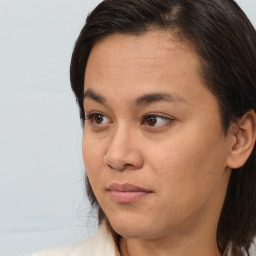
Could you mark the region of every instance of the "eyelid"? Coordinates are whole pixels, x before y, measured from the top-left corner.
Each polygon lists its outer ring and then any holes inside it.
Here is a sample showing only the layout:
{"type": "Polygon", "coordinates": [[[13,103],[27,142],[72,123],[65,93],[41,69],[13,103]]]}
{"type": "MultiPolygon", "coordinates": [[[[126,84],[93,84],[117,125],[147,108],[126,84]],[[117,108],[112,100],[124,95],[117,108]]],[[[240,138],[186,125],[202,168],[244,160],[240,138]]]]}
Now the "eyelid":
{"type": "Polygon", "coordinates": [[[87,120],[92,116],[95,114],[99,114],[104,115],[104,114],[98,111],[93,111],[89,112],[87,115],[85,111],[85,120],[87,120]]]}
{"type": "Polygon", "coordinates": [[[175,120],[175,118],[171,116],[165,114],[153,112],[151,112],[146,114],[142,117],[145,118],[149,116],[153,116],[160,117],[172,120],[175,120]]]}
{"type": "Polygon", "coordinates": [[[155,116],[167,118],[174,119],[174,117],[169,116],[169,115],[157,112],[150,112],[146,114],[145,113],[144,117],[152,115],[155,116]]]}

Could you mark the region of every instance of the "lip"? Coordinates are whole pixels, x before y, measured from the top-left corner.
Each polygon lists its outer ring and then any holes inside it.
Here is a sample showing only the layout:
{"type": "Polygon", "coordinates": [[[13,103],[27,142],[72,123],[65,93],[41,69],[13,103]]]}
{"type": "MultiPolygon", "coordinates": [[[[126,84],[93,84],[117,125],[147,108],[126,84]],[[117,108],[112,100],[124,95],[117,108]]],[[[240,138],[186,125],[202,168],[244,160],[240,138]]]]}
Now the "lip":
{"type": "Polygon", "coordinates": [[[152,191],[146,189],[141,187],[136,186],[128,183],[122,184],[113,183],[107,187],[107,190],[110,197],[112,201],[117,202],[115,203],[126,204],[133,203],[146,197],[152,193],[152,191]]]}

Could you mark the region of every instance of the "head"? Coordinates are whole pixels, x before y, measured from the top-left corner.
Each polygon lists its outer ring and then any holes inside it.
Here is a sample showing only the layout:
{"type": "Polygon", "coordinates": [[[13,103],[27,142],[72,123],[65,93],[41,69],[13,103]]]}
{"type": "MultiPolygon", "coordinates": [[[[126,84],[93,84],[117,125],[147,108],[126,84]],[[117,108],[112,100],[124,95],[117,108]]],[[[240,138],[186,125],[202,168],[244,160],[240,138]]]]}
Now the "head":
{"type": "MultiPolygon", "coordinates": [[[[152,180],[145,178],[146,187],[155,191],[152,181],[165,188],[166,196],[172,200],[171,192],[177,196],[178,203],[172,201],[172,207],[179,212],[194,205],[198,206],[183,218],[190,218],[194,215],[198,216],[199,209],[216,210],[217,239],[220,250],[223,251],[230,240],[233,244],[234,255],[240,255],[243,248],[247,251],[256,232],[256,190],[255,186],[256,172],[255,127],[256,95],[256,32],[246,16],[234,1],[208,0],[162,0],[158,1],[140,0],[106,0],[101,3],[88,17],[76,43],[71,62],[71,84],[79,105],[82,124],[85,128],[84,141],[84,153],[85,165],[91,170],[94,166],[89,159],[102,161],[104,171],[112,173],[111,180],[125,173],[134,181],[143,179],[152,171],[152,180]],[[163,113],[162,109],[170,107],[176,113],[160,117],[155,115],[143,116],[145,122],[150,126],[160,122],[160,131],[147,132],[146,139],[125,127],[133,120],[129,115],[139,119],[138,113],[146,112],[145,108],[138,108],[132,112],[131,107],[127,107],[129,101],[139,100],[141,95],[157,92],[172,94],[172,105],[164,105],[155,99],[165,95],[156,95],[143,101],[159,104],[153,106],[163,113]],[[92,140],[90,130],[86,129],[85,118],[91,106],[90,101],[84,105],[84,93],[87,97],[94,101],[106,101],[110,105],[108,110],[101,111],[107,116],[92,116],[94,121],[104,122],[113,128],[112,123],[118,123],[118,128],[114,128],[107,140],[102,134],[109,131],[98,130],[96,139],[92,140]],[[123,157],[130,155],[124,164],[113,157],[115,150],[123,153],[123,157]],[[170,124],[173,115],[178,115],[170,131],[164,130],[165,125],[170,124]],[[93,151],[91,142],[97,142],[103,152],[93,151]],[[172,174],[172,169],[181,170],[185,170],[179,174],[172,174]],[[201,181],[201,189],[196,189],[196,180],[201,181]],[[121,142],[128,145],[128,149],[121,148],[121,142]],[[206,207],[206,201],[211,201],[213,206],[206,207]],[[135,168],[138,172],[134,176],[130,174],[135,168]],[[160,166],[163,173],[159,174],[156,169],[160,166]],[[185,115],[191,111],[191,119],[185,115]],[[186,191],[194,196],[188,198],[186,191]],[[154,61],[150,62],[150,53],[154,61]],[[191,172],[184,172],[191,167],[191,172]],[[143,74],[148,78],[143,80],[143,74]],[[115,92],[117,97],[111,97],[115,92]],[[126,134],[123,139],[120,134],[126,134]],[[170,189],[165,187],[170,183],[170,189]],[[197,119],[198,123],[191,124],[197,119]],[[158,85],[161,79],[162,86],[158,85]],[[147,169],[147,174],[142,173],[147,169]]],[[[111,219],[111,211],[104,205],[106,200],[96,196],[98,188],[94,184],[94,179],[87,179],[87,189],[92,205],[97,208],[100,222],[105,218],[111,219]]],[[[136,220],[137,212],[127,208],[124,214],[120,209],[120,218],[126,216],[127,212],[136,220]]],[[[176,218],[177,222],[185,220],[174,216],[171,208],[166,207],[166,214],[176,218]]],[[[121,234],[124,228],[112,221],[121,234]]],[[[171,222],[167,228],[175,228],[171,222]]],[[[154,211],[147,205],[147,210],[154,211]]],[[[201,221],[205,220],[202,213],[201,221]]],[[[117,213],[117,207],[112,209],[117,213]]]]}

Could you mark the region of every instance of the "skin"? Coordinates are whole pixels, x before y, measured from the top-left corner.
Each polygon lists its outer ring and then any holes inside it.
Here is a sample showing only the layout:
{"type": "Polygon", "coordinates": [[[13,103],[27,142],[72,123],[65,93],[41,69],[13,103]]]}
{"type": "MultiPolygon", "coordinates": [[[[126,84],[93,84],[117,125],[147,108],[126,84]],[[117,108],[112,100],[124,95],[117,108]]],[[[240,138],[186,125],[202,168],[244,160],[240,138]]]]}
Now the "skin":
{"type": "Polygon", "coordinates": [[[113,229],[121,236],[120,243],[121,254],[130,256],[163,255],[181,256],[186,255],[219,255],[216,239],[216,229],[230,176],[231,170],[227,164],[234,139],[230,131],[226,136],[222,128],[217,100],[204,84],[199,73],[200,62],[198,57],[188,44],[180,42],[167,32],[151,31],[139,36],[116,34],[107,37],[96,43],[90,54],[86,68],[84,89],[86,94],[84,101],[84,108],[88,119],[85,123],[83,142],[83,155],[86,171],[97,200],[105,213],[113,229]],[[153,192],[133,203],[127,204],[118,203],[111,200],[107,188],[112,183],[130,183],[153,192]],[[172,94],[172,101],[156,99],[151,102],[134,102],[147,94],[157,94],[172,94]],[[145,118],[145,115],[154,113],[153,119],[145,118]]]}

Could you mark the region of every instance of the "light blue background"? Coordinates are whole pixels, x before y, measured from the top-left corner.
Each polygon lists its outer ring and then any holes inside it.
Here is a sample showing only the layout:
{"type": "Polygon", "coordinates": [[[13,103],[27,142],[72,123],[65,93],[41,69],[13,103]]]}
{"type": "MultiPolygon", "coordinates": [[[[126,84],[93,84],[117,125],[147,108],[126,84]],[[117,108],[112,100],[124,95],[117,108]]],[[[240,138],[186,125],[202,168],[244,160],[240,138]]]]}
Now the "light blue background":
{"type": "MultiPolygon", "coordinates": [[[[46,248],[70,244],[86,239],[95,231],[96,224],[95,217],[89,212],[89,205],[84,192],[84,171],[81,154],[81,142],[82,136],[77,107],[69,83],[69,69],[70,59],[74,43],[83,25],[88,12],[94,8],[100,1],[84,0],[0,0],[0,206],[0,255],[11,256],[34,252],[46,248]]],[[[252,21],[256,26],[256,0],[240,0],[238,2],[252,21]]]]}

